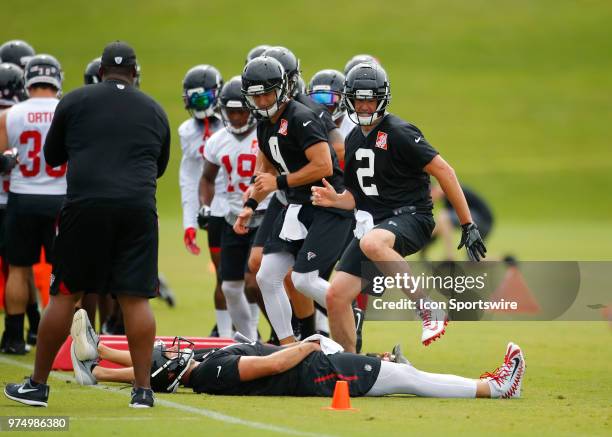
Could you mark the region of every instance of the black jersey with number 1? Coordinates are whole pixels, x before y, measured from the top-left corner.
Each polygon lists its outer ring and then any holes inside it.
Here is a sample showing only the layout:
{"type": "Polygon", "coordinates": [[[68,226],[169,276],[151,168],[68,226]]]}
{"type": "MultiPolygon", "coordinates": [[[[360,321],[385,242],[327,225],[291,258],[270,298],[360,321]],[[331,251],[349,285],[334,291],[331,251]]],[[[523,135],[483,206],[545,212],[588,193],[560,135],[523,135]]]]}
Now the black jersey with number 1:
{"type": "MultiPolygon", "coordinates": [[[[320,142],[328,142],[327,134],[320,119],[313,111],[301,103],[291,100],[287,104],[283,112],[275,123],[265,119],[259,122],[257,128],[257,135],[260,149],[280,174],[295,173],[309,163],[305,152],[308,148],[320,142]]],[[[288,203],[301,204],[307,204],[311,202],[311,187],[315,185],[320,186],[320,181],[296,187],[291,187],[286,190],[288,203]]],[[[328,143],[333,165],[333,174],[327,178],[337,191],[343,191],[342,174],[336,155],[332,147],[328,143]]]]}
{"type": "Polygon", "coordinates": [[[368,211],[377,220],[391,216],[394,210],[406,206],[415,206],[419,212],[430,212],[433,206],[430,194],[430,177],[423,169],[438,153],[427,141],[418,128],[391,114],[387,114],[366,137],[360,129],[354,129],[345,140],[345,155],[344,182],[346,187],[354,196],[357,209],[368,211]]]}

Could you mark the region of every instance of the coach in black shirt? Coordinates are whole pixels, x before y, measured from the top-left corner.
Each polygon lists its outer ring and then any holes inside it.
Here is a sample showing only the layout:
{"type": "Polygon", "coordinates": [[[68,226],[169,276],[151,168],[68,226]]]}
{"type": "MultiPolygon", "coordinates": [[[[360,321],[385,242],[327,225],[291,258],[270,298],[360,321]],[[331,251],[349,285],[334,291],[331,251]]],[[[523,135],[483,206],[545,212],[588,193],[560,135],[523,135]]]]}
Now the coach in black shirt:
{"type": "MultiPolygon", "coordinates": [[[[130,407],[153,407],[153,397],[149,382],[152,350],[155,332],[155,320],[147,300],[157,293],[158,232],[155,196],[157,179],[164,173],[169,159],[170,133],[167,116],[159,104],[132,85],[136,72],[136,55],[129,45],[118,41],[110,44],[104,50],[100,67],[101,83],[80,88],[66,95],[58,105],[44,147],[46,162],[53,167],[68,162],[66,203],[61,212],[54,251],[55,261],[51,283],[51,301],[40,324],[34,374],[24,384],[28,388],[41,388],[48,397],[48,388],[45,384],[55,355],[68,335],[75,302],[85,293],[111,293],[117,297],[123,311],[127,335],[135,373],[135,381],[130,407]]],[[[32,397],[37,393],[30,389],[32,397]]]]}

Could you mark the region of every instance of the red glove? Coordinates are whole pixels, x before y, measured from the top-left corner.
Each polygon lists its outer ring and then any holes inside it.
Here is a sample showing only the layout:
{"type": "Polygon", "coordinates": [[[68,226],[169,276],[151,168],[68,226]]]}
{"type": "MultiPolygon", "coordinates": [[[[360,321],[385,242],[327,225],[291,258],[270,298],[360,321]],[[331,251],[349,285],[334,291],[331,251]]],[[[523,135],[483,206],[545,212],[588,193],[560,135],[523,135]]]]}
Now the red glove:
{"type": "Polygon", "coordinates": [[[196,242],[196,231],[194,227],[190,227],[185,229],[184,238],[184,243],[187,249],[191,254],[196,255],[200,255],[200,249],[196,242]]]}

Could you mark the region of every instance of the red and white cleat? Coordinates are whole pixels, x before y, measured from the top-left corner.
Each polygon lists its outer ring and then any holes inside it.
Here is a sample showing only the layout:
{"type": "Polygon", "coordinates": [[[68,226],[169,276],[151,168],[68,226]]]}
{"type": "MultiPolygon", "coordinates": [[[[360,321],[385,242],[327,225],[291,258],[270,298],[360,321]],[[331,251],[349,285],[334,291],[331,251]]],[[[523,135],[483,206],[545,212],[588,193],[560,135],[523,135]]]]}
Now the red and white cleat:
{"type": "Polygon", "coordinates": [[[502,398],[507,399],[520,397],[522,380],[525,373],[526,366],[524,356],[519,346],[511,342],[507,346],[506,354],[504,358],[504,364],[494,371],[483,374],[480,378],[485,380],[489,383],[492,398],[502,398]]]}
{"type": "Polygon", "coordinates": [[[448,324],[448,318],[444,310],[438,309],[424,309],[418,310],[418,314],[422,321],[422,338],[421,340],[423,345],[427,346],[442,336],[445,332],[446,327],[448,324]]]}

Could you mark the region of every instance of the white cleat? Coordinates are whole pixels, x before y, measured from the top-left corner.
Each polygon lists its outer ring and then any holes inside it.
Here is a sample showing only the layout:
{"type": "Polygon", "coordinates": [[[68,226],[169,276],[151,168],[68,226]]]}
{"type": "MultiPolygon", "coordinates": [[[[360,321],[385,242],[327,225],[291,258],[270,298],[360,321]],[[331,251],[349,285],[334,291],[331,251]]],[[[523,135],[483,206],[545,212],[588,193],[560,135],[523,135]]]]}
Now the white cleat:
{"type": "Polygon", "coordinates": [[[74,371],[76,381],[80,385],[94,385],[98,383],[95,377],[92,372],[93,368],[96,363],[95,360],[80,361],[77,357],[75,352],[76,350],[76,344],[74,341],[71,345],[71,359],[74,371]]]}
{"type": "Polygon", "coordinates": [[[98,358],[98,352],[97,347],[99,342],[99,338],[90,324],[87,313],[84,309],[80,309],[75,312],[70,332],[75,348],[74,352],[77,360],[82,362],[94,360],[98,358]]]}
{"type": "Polygon", "coordinates": [[[519,398],[521,393],[521,386],[526,367],[524,356],[519,346],[510,342],[507,347],[503,365],[499,367],[494,371],[483,374],[480,378],[485,380],[489,383],[492,398],[502,398],[506,399],[513,398],[519,398]]]}
{"type": "Polygon", "coordinates": [[[421,340],[423,345],[427,346],[442,336],[445,332],[446,327],[448,324],[448,318],[445,311],[440,309],[422,309],[417,312],[422,321],[422,336],[421,340]]]}

